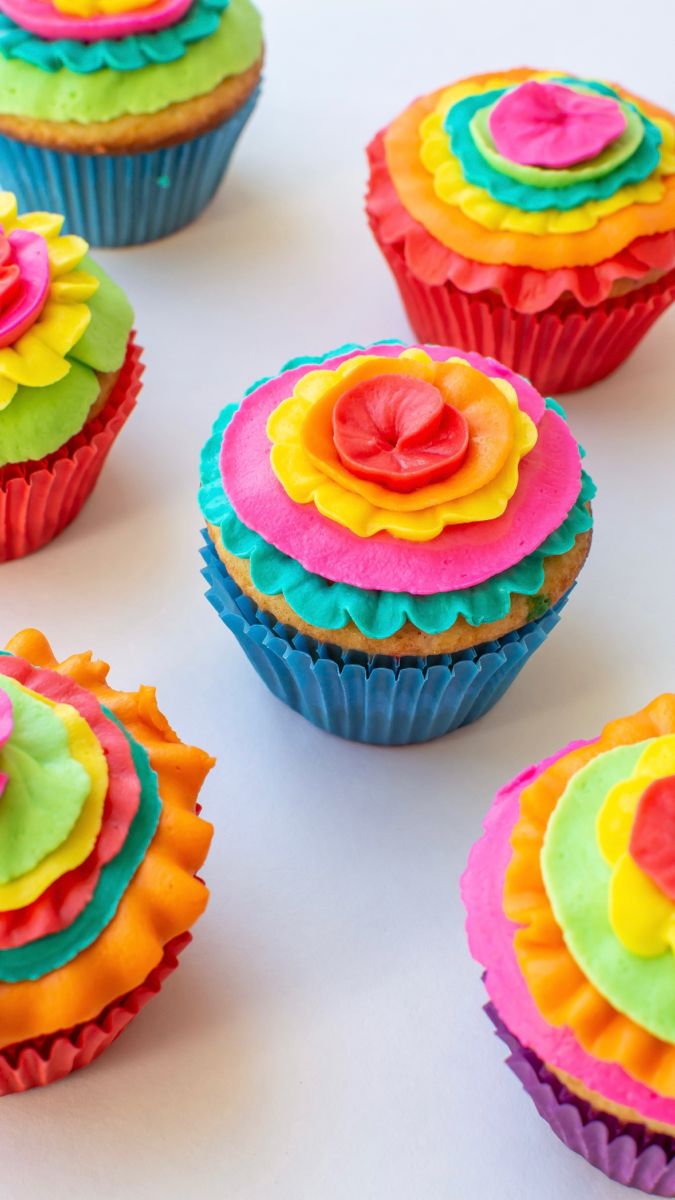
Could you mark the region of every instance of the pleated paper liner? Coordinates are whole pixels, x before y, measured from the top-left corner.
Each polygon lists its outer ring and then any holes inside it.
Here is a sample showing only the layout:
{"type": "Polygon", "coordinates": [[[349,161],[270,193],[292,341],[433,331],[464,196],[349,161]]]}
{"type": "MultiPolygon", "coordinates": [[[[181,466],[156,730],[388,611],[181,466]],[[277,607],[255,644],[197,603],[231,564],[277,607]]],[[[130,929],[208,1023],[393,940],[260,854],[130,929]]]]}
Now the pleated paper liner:
{"type": "Polygon", "coordinates": [[[20,211],[46,210],[65,214],[67,231],[81,235],[94,247],[119,247],[149,242],[169,235],[195,220],[213,197],[222,180],[239,137],[253,111],[260,92],[259,86],[239,109],[223,123],[207,133],[169,147],[129,154],[88,154],[53,150],[4,137],[0,138],[0,176],[3,186],[16,194],[20,211]]]}
{"type": "Polygon", "coordinates": [[[658,1197],[675,1197],[675,1140],[667,1135],[650,1132],[647,1127],[636,1123],[626,1124],[614,1116],[594,1109],[590,1104],[571,1093],[559,1079],[550,1072],[534,1052],[524,1047],[502,1022],[494,1005],[487,1004],[485,1010],[510,1052],[507,1063],[532,1099],[539,1113],[565,1145],[616,1182],[658,1197]]]}
{"type": "Polygon", "coordinates": [[[58,1033],[8,1047],[0,1051],[0,1097],[53,1083],[88,1065],[109,1047],[152,998],[158,994],[165,980],[178,967],[178,957],[191,940],[191,934],[187,932],[173,939],[165,946],[162,960],[150,973],[143,984],[105,1008],[96,1019],[58,1033]]]}
{"type": "Polygon", "coordinates": [[[351,651],[317,641],[276,622],[274,618],[258,609],[233,581],[204,530],[203,574],[209,586],[206,596],[223,621],[234,634],[250,662],[271,693],[321,729],[350,740],[383,745],[401,745],[425,742],[443,735],[484,715],[505,693],[524,665],[557,623],[569,593],[541,617],[499,639],[453,655],[438,655],[425,658],[397,658],[351,651]]]}
{"type": "Polygon", "coordinates": [[[372,231],[396,280],[412,328],[419,343],[452,345],[496,359],[530,380],[543,395],[559,394],[587,387],[615,371],[634,350],[656,320],[675,300],[675,270],[648,286],[586,308],[573,299],[562,299],[538,314],[521,313],[507,306],[496,293],[466,294],[449,281],[437,287],[418,280],[408,268],[399,243],[390,245],[379,238],[377,222],[370,220],[372,231]]]}
{"type": "Polygon", "coordinates": [[[76,517],[95,486],[110,449],[134,407],[140,390],[143,367],[141,360],[142,351],[132,332],[125,360],[116,383],[102,412],[86,424],[84,429],[58,450],[39,461],[0,467],[0,563],[30,554],[49,543],[76,517]]]}

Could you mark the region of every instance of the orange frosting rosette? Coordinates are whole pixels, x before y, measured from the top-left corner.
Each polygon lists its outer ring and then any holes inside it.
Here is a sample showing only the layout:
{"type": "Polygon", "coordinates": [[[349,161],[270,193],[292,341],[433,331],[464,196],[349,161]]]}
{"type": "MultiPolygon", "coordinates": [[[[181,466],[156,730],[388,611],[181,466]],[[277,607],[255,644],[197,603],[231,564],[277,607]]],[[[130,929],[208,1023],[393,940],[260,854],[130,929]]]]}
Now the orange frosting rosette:
{"type": "Polygon", "coordinates": [[[181,743],[157,707],[154,689],[142,686],[137,692],[120,692],[107,685],[108,665],[93,660],[90,654],[77,654],[58,664],[44,636],[31,629],[11,639],[6,650],[40,667],[61,673],[92,693],[145,749],[157,777],[161,808],[158,827],[144,858],[124,894],[114,917],[93,943],[65,965],[37,979],[0,985],[0,1049],[93,1020],[112,1002],[139,987],[163,960],[166,944],[187,931],[204,910],[208,897],[207,888],[194,876],[206,858],[213,828],[196,814],[197,795],[213,761],[205,752],[181,743]]]}
{"type": "MultiPolygon", "coordinates": [[[[568,783],[581,768],[606,751],[675,733],[675,696],[665,694],[637,714],[609,723],[598,741],[560,758],[521,794],[519,818],[511,837],[513,855],[505,877],[504,908],[507,917],[520,926],[514,937],[514,948],[521,972],[539,1012],[553,1027],[568,1026],[584,1049],[599,1060],[620,1064],[632,1077],[666,1098],[675,1098],[675,1045],[656,1037],[612,1005],[593,985],[573,959],[552,911],[542,874],[541,856],[548,823],[568,783]]],[[[605,834],[605,846],[613,839],[605,834]]]]}
{"type": "MultiPolygon", "coordinates": [[[[520,460],[536,445],[537,429],[530,417],[520,409],[516,392],[506,380],[490,378],[459,358],[436,363],[421,349],[409,349],[396,358],[363,354],[346,360],[337,369],[310,371],[296,385],[292,395],[278,406],[268,419],[267,434],[272,443],[270,459],[273,471],[289,497],[298,504],[313,503],[322,515],[344,526],[359,537],[367,538],[384,530],[399,539],[421,542],[434,539],[449,525],[492,520],[502,515],[517,487],[520,460]],[[446,477],[403,491],[400,479],[388,486],[373,480],[373,474],[357,473],[347,465],[336,438],[335,415],[341,400],[354,389],[370,383],[373,387],[395,376],[417,397],[420,384],[446,405],[460,415],[469,438],[462,458],[456,460],[446,477]]],[[[396,446],[397,432],[378,431],[377,445],[371,448],[374,457],[384,457],[386,449],[422,460],[424,448],[420,437],[412,447],[402,439],[396,446]]],[[[405,403],[404,385],[394,393],[400,408],[405,403]]]]}

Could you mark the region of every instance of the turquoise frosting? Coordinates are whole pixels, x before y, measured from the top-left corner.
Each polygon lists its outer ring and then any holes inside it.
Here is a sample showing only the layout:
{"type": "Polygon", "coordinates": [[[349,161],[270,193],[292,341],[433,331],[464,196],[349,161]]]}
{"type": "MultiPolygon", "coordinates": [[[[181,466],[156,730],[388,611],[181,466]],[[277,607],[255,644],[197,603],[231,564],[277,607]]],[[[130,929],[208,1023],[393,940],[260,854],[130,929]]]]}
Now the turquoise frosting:
{"type": "Polygon", "coordinates": [[[189,44],[200,41],[214,34],[219,27],[221,16],[231,0],[196,0],[185,16],[173,26],[149,33],[134,35],[120,39],[103,39],[89,44],[72,39],[46,40],[20,27],[0,12],[0,55],[7,59],[18,59],[49,72],[55,72],[64,68],[78,74],[90,74],[106,68],[118,71],[134,71],[153,64],[164,64],[176,61],[183,57],[189,44]]]}
{"type": "MultiPolygon", "coordinates": [[[[453,152],[459,161],[466,181],[487,191],[493,199],[525,211],[541,211],[551,209],[570,210],[589,201],[609,198],[623,187],[645,180],[658,167],[662,137],[658,127],[646,118],[631,104],[644,126],[644,136],[636,151],[624,162],[604,176],[558,188],[537,188],[498,172],[483,157],[473,138],[469,125],[476,112],[497,102],[508,89],[504,88],[470,96],[460,101],[449,110],[444,127],[450,138],[453,152]]],[[[583,81],[583,86],[627,104],[616,91],[605,85],[594,81],[583,81]]],[[[568,77],[559,77],[556,82],[569,84],[582,82],[568,77]]]]}
{"type": "Polygon", "coordinates": [[[10,983],[39,978],[70,961],[95,941],[113,918],[133,876],[143,860],[158,826],[161,810],[157,778],[144,748],[132,738],[124,726],[104,707],[104,714],[121,729],[129,744],[134,764],[141,786],[140,803],[123,846],[115,858],[103,867],[92,900],[71,925],[57,933],[51,934],[20,947],[0,951],[0,980],[10,983]]]}
{"type": "MultiPolygon", "coordinates": [[[[349,584],[334,583],[305,569],[300,563],[276,549],[239,520],[224,490],[220,469],[220,452],[224,433],[239,405],[233,402],[223,410],[215,422],[211,436],[202,451],[199,500],[202,514],[209,523],[219,528],[224,547],[237,558],[248,559],[253,585],[265,595],[281,595],[300,618],[309,624],[327,629],[340,629],[351,622],[368,638],[383,639],[394,635],[408,620],[423,633],[438,634],[452,627],[461,615],[473,627],[498,621],[509,614],[512,593],[535,596],[544,585],[544,563],[547,558],[562,555],[572,548],[577,536],[592,527],[592,517],[586,506],[595,494],[595,485],[584,471],[578,499],[563,524],[546,539],[539,549],[505,572],[471,588],[425,596],[361,589],[349,584]]],[[[321,356],[297,358],[286,364],[280,374],[303,365],[312,366],[363,347],[350,344],[321,356]]],[[[246,395],[268,381],[269,376],[254,383],[246,395]]],[[[563,412],[555,402],[547,402],[556,412],[563,412]]],[[[395,339],[377,344],[401,344],[395,339]]]]}

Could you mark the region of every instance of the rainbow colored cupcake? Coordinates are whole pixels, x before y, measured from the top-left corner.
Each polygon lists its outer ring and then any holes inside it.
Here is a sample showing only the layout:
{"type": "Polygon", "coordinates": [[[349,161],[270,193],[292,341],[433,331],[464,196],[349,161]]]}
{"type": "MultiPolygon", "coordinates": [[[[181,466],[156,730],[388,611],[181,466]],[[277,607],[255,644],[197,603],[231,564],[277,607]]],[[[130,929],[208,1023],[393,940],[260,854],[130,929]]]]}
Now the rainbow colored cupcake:
{"type": "Polygon", "coordinates": [[[197,795],[213,761],[204,752],[181,743],[158,708],[153,688],[128,693],[114,690],[107,683],[107,666],[82,653],[58,663],[44,637],[31,629],[13,638],[0,660],[0,1096],[53,1082],[88,1064],[108,1047],[159,989],[190,939],[189,929],[207,906],[208,891],[196,875],[205,858],[213,829],[198,817],[197,795]]]}
{"type": "Polygon", "coordinates": [[[170,234],[195,219],[214,195],[259,94],[263,52],[260,16],[250,0],[2,0],[0,7],[0,171],[3,184],[16,192],[22,207],[63,211],[70,229],[81,233],[94,245],[120,246],[147,242],[170,234]]]}
{"type": "Polygon", "coordinates": [[[610,723],[596,740],[576,743],[526,771],[500,791],[487,818],[482,840],[474,847],[462,885],[471,951],[482,967],[490,1001],[487,1011],[510,1052],[508,1063],[558,1137],[611,1178],[657,1196],[675,1196],[675,696],[665,694],[634,715],[610,723]]]}
{"type": "Polygon", "coordinates": [[[544,393],[567,391],[589,385],[618,367],[675,297],[675,129],[671,114],[619,87],[565,74],[526,68],[473,77],[418,99],[376,136],[368,150],[370,169],[367,212],[371,228],[398,284],[412,326],[419,341],[453,345],[491,355],[527,377],[544,393]]]}
{"type": "Polygon", "coordinates": [[[210,600],[272,692],[319,727],[354,740],[391,744],[426,741],[478,718],[496,702],[555,624],[590,546],[592,483],[581,467],[581,452],[558,405],[543,399],[525,380],[490,359],[432,346],[407,348],[391,341],[369,347],[345,346],[320,357],[293,359],[276,377],[256,383],[240,404],[228,404],[218,417],[202,455],[200,505],[207,527],[204,555],[210,600]]]}

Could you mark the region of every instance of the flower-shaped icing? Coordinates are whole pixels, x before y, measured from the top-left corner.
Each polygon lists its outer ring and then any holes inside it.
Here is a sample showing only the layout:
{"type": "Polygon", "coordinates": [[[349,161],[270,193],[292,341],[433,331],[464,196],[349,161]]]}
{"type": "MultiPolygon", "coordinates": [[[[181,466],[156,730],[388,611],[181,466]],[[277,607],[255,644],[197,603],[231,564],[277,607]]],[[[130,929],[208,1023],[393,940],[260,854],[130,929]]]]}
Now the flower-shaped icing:
{"type": "Polygon", "coordinates": [[[436,538],[447,526],[493,520],[503,514],[518,485],[519,463],[537,442],[536,428],[530,417],[519,409],[517,394],[506,380],[488,378],[464,361],[452,358],[437,364],[422,350],[405,350],[396,360],[375,355],[352,357],[334,371],[308,372],[268,419],[267,432],[272,444],[270,464],[288,496],[297,504],[313,504],[320,513],[361,537],[370,537],[384,530],[398,538],[424,542],[436,538]]]}
{"type": "MultiPolygon", "coordinates": [[[[30,630],[12,641],[10,653],[0,654],[0,695],[11,700],[13,721],[0,755],[8,780],[0,813],[0,1048],[94,1020],[105,1007],[139,985],[162,958],[164,946],[193,923],[206,905],[207,891],[195,877],[208,848],[211,830],[195,813],[195,798],[211,762],[202,752],[182,745],[159,712],[151,688],[132,693],[116,693],[106,684],[107,666],[79,654],[59,666],[42,636],[30,630]]],[[[0,713],[6,715],[6,704],[0,700],[0,713]]]]}
{"type": "MultiPolygon", "coordinates": [[[[419,99],[394,120],[382,135],[385,169],[374,174],[368,208],[387,242],[398,228],[406,231],[406,258],[424,277],[434,262],[468,291],[505,284],[488,271],[479,279],[480,267],[526,268],[545,273],[601,267],[605,271],[637,241],[675,230],[675,133],[670,115],[607,84],[545,72],[517,71],[478,77],[419,99]],[[448,262],[444,250],[461,257],[448,262]],[[542,141],[548,143],[548,155],[542,153],[542,141]],[[508,142],[508,129],[519,147],[508,142]]],[[[588,289],[592,280],[572,279],[573,291],[588,289]]],[[[548,280],[530,279],[530,290],[548,286],[548,280]]],[[[571,281],[560,280],[558,295],[571,281]]]]}
{"type": "Polygon", "coordinates": [[[59,236],[64,217],[46,213],[18,214],[14,196],[4,192],[0,196],[0,381],[0,410],[10,404],[20,386],[38,388],[49,386],[66,377],[70,370],[69,354],[85,333],[91,318],[88,303],[100,284],[93,275],[79,268],[88,249],[87,243],[76,235],[59,236]]]}
{"type": "Polygon", "coordinates": [[[617,102],[608,98],[583,94],[561,84],[538,82],[533,80],[510,91],[496,104],[489,117],[489,127],[497,149],[506,159],[526,165],[550,168],[565,168],[596,157],[623,133],[626,127],[626,118],[617,102]]]}

